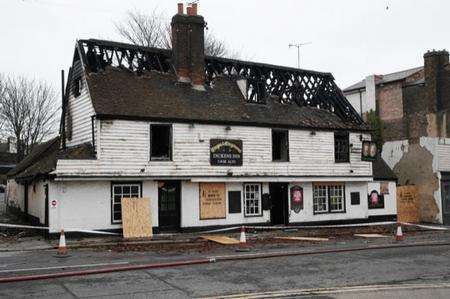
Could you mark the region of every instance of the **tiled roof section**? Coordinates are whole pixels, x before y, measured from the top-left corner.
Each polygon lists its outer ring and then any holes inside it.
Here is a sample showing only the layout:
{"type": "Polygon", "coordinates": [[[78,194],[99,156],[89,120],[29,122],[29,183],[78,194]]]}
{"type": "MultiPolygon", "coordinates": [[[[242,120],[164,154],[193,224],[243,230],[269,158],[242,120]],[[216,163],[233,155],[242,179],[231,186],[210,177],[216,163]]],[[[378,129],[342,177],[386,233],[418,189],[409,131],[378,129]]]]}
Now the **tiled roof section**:
{"type": "Polygon", "coordinates": [[[37,146],[24,160],[18,164],[16,168],[10,171],[7,175],[17,179],[34,178],[40,175],[46,175],[55,170],[58,159],[90,159],[95,158],[95,154],[92,145],[88,143],[65,149],[66,150],[60,150],[60,137],[55,138],[50,140],[37,146]]]}
{"type": "Polygon", "coordinates": [[[15,153],[1,152],[0,153],[0,166],[3,165],[15,165],[17,161],[17,156],[15,153]]]}
{"type": "Polygon", "coordinates": [[[193,90],[190,85],[177,83],[175,76],[169,73],[163,73],[154,71],[145,73],[139,76],[130,71],[112,67],[108,67],[103,71],[87,74],[87,80],[93,105],[98,117],[125,118],[136,118],[156,120],[166,120],[184,122],[224,123],[250,125],[284,126],[323,129],[346,129],[361,130],[367,127],[352,123],[345,123],[336,115],[328,111],[316,108],[291,104],[282,104],[277,101],[269,99],[266,104],[247,103],[235,81],[228,77],[217,77],[214,86],[209,88],[204,92],[193,90]]]}
{"type": "MultiPolygon", "coordinates": [[[[239,78],[245,78],[247,82],[247,102],[258,103],[263,103],[269,98],[283,104],[295,104],[299,106],[306,106],[328,111],[336,115],[344,122],[350,122],[365,128],[363,120],[347,100],[335,83],[332,75],[328,73],[240,60],[205,56],[205,81],[208,87],[214,86],[217,78],[226,77],[235,80],[239,78]]],[[[156,72],[173,75],[175,69],[172,63],[172,50],[152,48],[101,40],[91,39],[78,41],[74,59],[81,59],[88,73],[100,73],[111,67],[125,69],[138,77],[149,72],[156,72]]],[[[114,87],[116,91],[120,88],[127,89],[126,85],[120,84],[114,87]]],[[[199,100],[205,97],[206,93],[196,95],[199,100]]],[[[189,118],[191,113],[186,113],[184,117],[189,118]]],[[[142,98],[142,94],[138,97],[142,98]]]]}
{"type": "Polygon", "coordinates": [[[372,162],[373,176],[374,180],[381,180],[396,181],[397,179],[396,175],[395,174],[381,157],[382,156],[378,156],[376,160],[377,161],[372,162]]]}
{"type": "MultiPolygon", "coordinates": [[[[380,84],[392,82],[405,79],[410,76],[422,70],[423,69],[422,65],[421,67],[418,67],[401,71],[393,73],[381,75],[379,80],[377,80],[377,85],[380,84]]],[[[352,85],[348,87],[343,90],[344,92],[348,92],[354,90],[361,89],[365,88],[365,79],[352,85]]]]}

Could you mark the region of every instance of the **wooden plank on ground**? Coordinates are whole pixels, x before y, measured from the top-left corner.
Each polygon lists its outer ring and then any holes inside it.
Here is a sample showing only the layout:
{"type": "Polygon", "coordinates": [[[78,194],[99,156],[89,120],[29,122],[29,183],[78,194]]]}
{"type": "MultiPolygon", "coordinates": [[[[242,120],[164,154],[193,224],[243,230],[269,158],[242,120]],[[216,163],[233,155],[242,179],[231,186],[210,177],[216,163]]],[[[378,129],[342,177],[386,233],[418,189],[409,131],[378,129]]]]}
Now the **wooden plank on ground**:
{"type": "Polygon", "coordinates": [[[275,237],[275,239],[289,240],[306,241],[326,241],[330,240],[328,238],[312,237],[275,237]]]}
{"type": "Polygon", "coordinates": [[[152,225],[150,209],[150,198],[122,198],[121,202],[123,234],[124,238],[148,238],[152,237],[152,225]]]}
{"type": "Polygon", "coordinates": [[[240,243],[239,240],[232,238],[224,236],[216,235],[208,235],[206,236],[202,236],[202,238],[211,241],[216,242],[220,244],[227,245],[238,244],[240,243]]]}
{"type": "Polygon", "coordinates": [[[354,234],[354,236],[366,238],[385,238],[389,236],[378,234],[354,234]]]}

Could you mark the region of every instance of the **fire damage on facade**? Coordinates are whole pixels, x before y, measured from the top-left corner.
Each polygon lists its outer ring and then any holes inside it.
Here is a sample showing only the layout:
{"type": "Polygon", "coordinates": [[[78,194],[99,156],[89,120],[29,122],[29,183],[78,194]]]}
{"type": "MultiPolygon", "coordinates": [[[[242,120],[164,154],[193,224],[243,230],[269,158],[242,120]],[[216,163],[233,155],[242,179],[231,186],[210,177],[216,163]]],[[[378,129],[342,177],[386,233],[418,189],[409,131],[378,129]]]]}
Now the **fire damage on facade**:
{"type": "Polygon", "coordinates": [[[450,100],[450,73],[449,54],[446,50],[438,51],[433,50],[424,54],[424,65],[419,67],[395,73],[383,75],[372,75],[344,90],[345,95],[359,113],[363,115],[372,109],[382,122],[381,134],[383,143],[382,150],[382,157],[396,174],[399,185],[413,185],[417,186],[420,199],[420,219],[424,222],[432,222],[450,224],[450,122],[449,118],[450,100]]]}
{"type": "Polygon", "coordinates": [[[150,208],[153,227],[158,230],[183,230],[242,224],[281,225],[304,223],[351,221],[366,221],[371,218],[394,219],[396,215],[395,198],[386,197],[382,204],[376,196],[369,196],[368,184],[373,181],[371,151],[363,151],[363,145],[372,146],[370,130],[336,85],[331,74],[252,62],[204,56],[204,19],[198,13],[194,3],[185,14],[182,4],[172,20],[173,50],[165,50],[91,39],[76,42],[73,64],[70,70],[63,104],[60,136],[43,144],[10,173],[9,204],[26,213],[38,223],[49,225],[51,233],[63,228],[67,230],[82,229],[111,230],[122,228],[121,198],[145,197],[150,199],[150,208]]]}

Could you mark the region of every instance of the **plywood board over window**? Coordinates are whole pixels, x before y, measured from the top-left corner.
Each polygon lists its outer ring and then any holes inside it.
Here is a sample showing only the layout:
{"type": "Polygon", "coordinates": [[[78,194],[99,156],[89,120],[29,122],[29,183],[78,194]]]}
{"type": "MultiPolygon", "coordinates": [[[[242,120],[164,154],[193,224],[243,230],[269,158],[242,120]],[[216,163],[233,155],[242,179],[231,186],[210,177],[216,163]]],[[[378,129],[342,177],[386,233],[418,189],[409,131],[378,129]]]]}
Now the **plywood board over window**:
{"type": "Polygon", "coordinates": [[[123,233],[124,238],[148,238],[152,237],[152,225],[150,209],[150,198],[121,198],[122,215],[123,233]]]}
{"type": "Polygon", "coordinates": [[[406,222],[417,223],[420,221],[419,206],[420,205],[416,186],[410,186],[401,186],[397,187],[397,218],[399,222],[406,222]]]}
{"type": "Polygon", "coordinates": [[[199,183],[200,205],[200,220],[211,219],[222,219],[226,217],[226,204],[225,183],[199,183]]]}

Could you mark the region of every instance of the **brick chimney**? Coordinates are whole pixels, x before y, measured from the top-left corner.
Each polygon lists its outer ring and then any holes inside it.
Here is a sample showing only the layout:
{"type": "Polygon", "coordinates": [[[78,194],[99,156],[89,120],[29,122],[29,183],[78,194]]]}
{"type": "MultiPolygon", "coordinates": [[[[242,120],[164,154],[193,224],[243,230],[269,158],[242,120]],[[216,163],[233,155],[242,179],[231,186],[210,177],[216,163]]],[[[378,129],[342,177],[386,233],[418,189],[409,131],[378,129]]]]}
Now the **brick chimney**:
{"type": "Polygon", "coordinates": [[[429,106],[428,107],[429,112],[435,112],[439,111],[443,109],[443,100],[442,89],[444,82],[444,68],[449,62],[449,53],[445,50],[437,51],[433,50],[428,52],[424,54],[424,66],[425,88],[425,96],[427,100],[429,106]]]}
{"type": "Polygon", "coordinates": [[[179,2],[177,14],[173,16],[171,24],[172,30],[172,55],[177,77],[179,82],[190,83],[192,84],[193,89],[204,91],[205,89],[204,85],[205,81],[204,64],[205,55],[204,54],[204,32],[205,22],[203,17],[197,14],[198,8],[196,2],[188,7],[185,15],[183,4],[179,2]]]}

